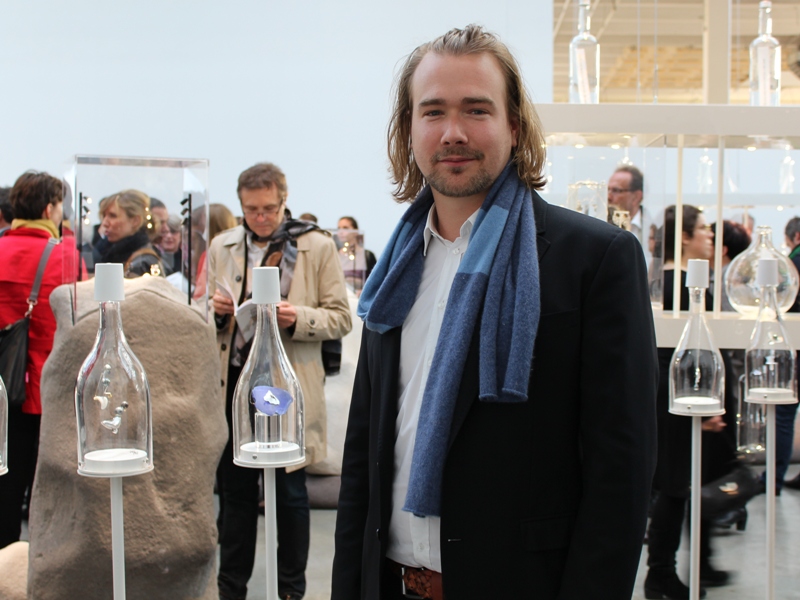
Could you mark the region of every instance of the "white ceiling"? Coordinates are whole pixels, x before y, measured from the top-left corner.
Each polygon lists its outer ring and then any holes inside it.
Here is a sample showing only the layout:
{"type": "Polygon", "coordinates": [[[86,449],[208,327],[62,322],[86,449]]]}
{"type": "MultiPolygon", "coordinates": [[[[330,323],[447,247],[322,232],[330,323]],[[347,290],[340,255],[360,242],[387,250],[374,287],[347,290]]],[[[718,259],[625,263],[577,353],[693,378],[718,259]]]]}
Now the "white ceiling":
{"type": "MultiPolygon", "coordinates": [[[[704,0],[593,0],[591,4],[591,31],[598,39],[601,49],[600,102],[652,102],[654,97],[653,76],[657,64],[658,70],[658,102],[702,103],[702,57],[704,18],[704,0]]],[[[758,31],[758,0],[731,0],[731,103],[748,103],[748,46],[758,31]]],[[[773,5],[773,34],[781,41],[784,66],[782,81],[782,104],[800,104],[800,81],[787,67],[787,58],[795,52],[800,40],[800,0],[774,0],[773,5]]],[[[568,46],[577,29],[577,0],[554,0],[554,102],[566,102],[568,98],[568,46]]]]}

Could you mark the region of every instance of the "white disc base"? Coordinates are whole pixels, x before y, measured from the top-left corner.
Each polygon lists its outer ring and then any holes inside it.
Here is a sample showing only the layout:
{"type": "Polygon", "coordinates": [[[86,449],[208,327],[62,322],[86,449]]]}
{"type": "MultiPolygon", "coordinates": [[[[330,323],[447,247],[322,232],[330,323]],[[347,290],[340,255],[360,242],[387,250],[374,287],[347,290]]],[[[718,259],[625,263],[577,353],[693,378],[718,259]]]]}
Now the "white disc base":
{"type": "Polygon", "coordinates": [[[0,477],[8,472],[8,468],[7,467],[4,467],[0,468],[0,477]]]}
{"type": "Polygon", "coordinates": [[[271,448],[263,448],[258,442],[250,442],[241,445],[239,455],[234,457],[234,464],[244,467],[263,468],[278,468],[296,465],[304,462],[305,458],[304,453],[299,445],[291,442],[281,442],[279,446],[271,448]]]}
{"type": "Polygon", "coordinates": [[[781,388],[750,388],[745,400],[750,403],[769,404],[793,404],[798,402],[798,398],[794,394],[792,390],[781,388]]]}
{"type": "Polygon", "coordinates": [[[141,449],[123,448],[115,448],[88,452],[84,456],[83,466],[79,466],[78,471],[80,475],[91,477],[121,477],[137,475],[149,472],[153,469],[152,463],[148,460],[147,453],[141,449]]]}
{"type": "Polygon", "coordinates": [[[725,411],[720,400],[712,397],[690,396],[674,398],[670,405],[669,412],[676,415],[689,416],[710,416],[723,415],[725,411]]]}

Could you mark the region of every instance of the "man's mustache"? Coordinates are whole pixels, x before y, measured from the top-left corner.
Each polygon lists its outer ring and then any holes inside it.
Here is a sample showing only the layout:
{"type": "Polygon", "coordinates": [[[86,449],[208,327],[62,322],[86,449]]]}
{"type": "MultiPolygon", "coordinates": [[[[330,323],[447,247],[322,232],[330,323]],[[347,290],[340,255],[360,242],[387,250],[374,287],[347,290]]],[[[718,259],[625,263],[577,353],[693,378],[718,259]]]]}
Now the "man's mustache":
{"type": "Polygon", "coordinates": [[[447,158],[455,156],[465,158],[480,160],[484,158],[484,154],[480,151],[467,149],[468,148],[455,148],[435,153],[432,157],[433,162],[438,162],[447,158]]]}

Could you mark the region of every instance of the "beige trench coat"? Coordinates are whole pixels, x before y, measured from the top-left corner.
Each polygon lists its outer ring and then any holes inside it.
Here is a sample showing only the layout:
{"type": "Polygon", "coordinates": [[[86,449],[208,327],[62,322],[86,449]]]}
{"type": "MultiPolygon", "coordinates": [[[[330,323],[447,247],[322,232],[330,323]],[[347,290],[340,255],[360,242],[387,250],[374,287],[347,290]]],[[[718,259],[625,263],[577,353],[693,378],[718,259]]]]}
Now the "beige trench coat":
{"type": "MultiPolygon", "coordinates": [[[[286,330],[281,330],[281,338],[289,359],[298,377],[304,399],[306,461],[301,465],[288,470],[294,470],[323,460],[327,454],[326,413],[324,390],[324,370],[321,358],[321,342],[326,340],[343,338],[351,329],[352,325],[344,278],[336,247],[332,239],[321,232],[313,231],[299,237],[297,241],[298,257],[288,299],[297,309],[297,319],[294,334],[290,337],[286,330]]],[[[245,228],[239,226],[219,234],[213,241],[208,252],[208,289],[211,296],[216,289],[217,279],[225,278],[238,300],[241,296],[245,265],[245,228]]],[[[217,339],[221,360],[221,384],[224,398],[232,338],[232,324],[230,319],[227,325],[218,331],[217,339]]]]}

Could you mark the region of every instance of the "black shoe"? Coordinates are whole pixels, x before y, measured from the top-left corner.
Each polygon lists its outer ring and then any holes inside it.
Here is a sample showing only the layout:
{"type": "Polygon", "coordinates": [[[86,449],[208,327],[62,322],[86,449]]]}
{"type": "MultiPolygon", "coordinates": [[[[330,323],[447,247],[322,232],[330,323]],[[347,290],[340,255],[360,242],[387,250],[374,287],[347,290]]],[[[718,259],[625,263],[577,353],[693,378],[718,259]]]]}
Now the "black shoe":
{"type": "Polygon", "coordinates": [[[717,527],[729,529],[735,524],[738,531],[745,531],[748,514],[745,507],[741,507],[741,508],[730,511],[712,520],[712,524],[717,527]]]}
{"type": "Polygon", "coordinates": [[[784,481],[784,487],[796,490],[800,490],[800,474],[791,479],[784,481]]]}
{"type": "MultiPolygon", "coordinates": [[[[756,485],[757,485],[756,490],[756,495],[765,494],[766,492],[766,485],[764,480],[758,479],[756,485]]],[[[776,485],[776,496],[780,496],[782,487],[776,485]]],[[[786,485],[786,482],[783,483],[786,485]]]]}
{"type": "MultiPolygon", "coordinates": [[[[682,583],[676,573],[672,573],[661,575],[654,575],[649,571],[644,584],[645,598],[648,600],[690,600],[690,588],[682,583]]],[[[706,592],[702,587],[700,590],[700,598],[706,598],[706,592]]]]}
{"type": "Polygon", "coordinates": [[[731,576],[728,571],[720,570],[715,569],[709,565],[705,566],[700,566],[700,579],[701,585],[708,587],[718,587],[723,586],[729,583],[731,576]]]}

